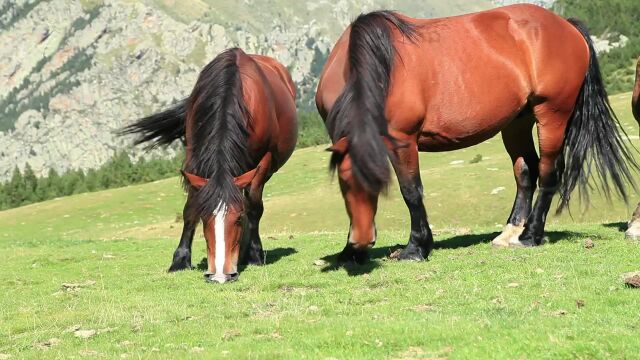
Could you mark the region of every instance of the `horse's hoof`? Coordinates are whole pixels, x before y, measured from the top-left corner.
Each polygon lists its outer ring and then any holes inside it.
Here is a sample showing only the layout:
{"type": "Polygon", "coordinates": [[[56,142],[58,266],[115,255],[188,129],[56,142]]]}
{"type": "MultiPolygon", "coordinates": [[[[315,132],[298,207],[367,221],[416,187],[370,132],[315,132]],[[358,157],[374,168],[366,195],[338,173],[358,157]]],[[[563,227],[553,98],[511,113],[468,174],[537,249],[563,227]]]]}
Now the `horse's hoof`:
{"type": "Polygon", "coordinates": [[[509,247],[510,243],[505,239],[499,239],[495,238],[491,243],[492,246],[496,248],[504,248],[509,247]]]}
{"type": "Polygon", "coordinates": [[[192,269],[191,258],[191,251],[178,248],[174,253],[172,263],[167,272],[173,272],[185,270],[192,269]]]}
{"type": "Polygon", "coordinates": [[[533,247],[537,245],[532,241],[527,241],[517,240],[518,239],[509,241],[509,247],[522,248],[529,247],[533,247]]]}
{"type": "Polygon", "coordinates": [[[509,247],[522,248],[526,248],[535,247],[544,243],[544,239],[542,239],[538,242],[531,238],[524,239],[516,238],[512,238],[509,242],[509,247]]]}
{"type": "Polygon", "coordinates": [[[524,226],[518,226],[511,224],[507,224],[503,230],[501,234],[500,234],[491,242],[492,246],[502,248],[511,246],[511,243],[519,243],[518,239],[524,230],[524,226]]]}
{"type": "Polygon", "coordinates": [[[640,233],[633,233],[625,232],[625,238],[626,238],[630,240],[640,240],[640,233]]]}
{"type": "Polygon", "coordinates": [[[263,250],[259,250],[261,251],[254,252],[249,254],[247,261],[248,264],[251,265],[258,266],[262,266],[266,264],[266,258],[263,250]]]}
{"type": "Polygon", "coordinates": [[[400,254],[398,257],[398,260],[403,261],[424,261],[425,257],[419,252],[421,251],[414,250],[410,250],[404,249],[400,254]]]}
{"type": "Polygon", "coordinates": [[[365,263],[369,260],[369,255],[368,251],[364,250],[356,250],[348,246],[338,255],[337,261],[339,265],[348,265],[350,264],[361,265],[365,263]]]}
{"type": "Polygon", "coordinates": [[[636,240],[640,240],[640,224],[633,223],[625,232],[625,236],[627,239],[636,240]]]}
{"type": "Polygon", "coordinates": [[[168,270],[168,272],[174,272],[193,269],[192,268],[191,261],[186,259],[179,259],[181,260],[174,261],[168,270]]]}
{"type": "Polygon", "coordinates": [[[247,255],[246,258],[243,259],[239,262],[244,265],[258,266],[262,266],[266,264],[266,260],[264,254],[255,254],[251,255],[247,255]]]}
{"type": "Polygon", "coordinates": [[[188,270],[190,270],[194,268],[189,264],[172,264],[168,270],[169,273],[174,272],[188,270]]]}

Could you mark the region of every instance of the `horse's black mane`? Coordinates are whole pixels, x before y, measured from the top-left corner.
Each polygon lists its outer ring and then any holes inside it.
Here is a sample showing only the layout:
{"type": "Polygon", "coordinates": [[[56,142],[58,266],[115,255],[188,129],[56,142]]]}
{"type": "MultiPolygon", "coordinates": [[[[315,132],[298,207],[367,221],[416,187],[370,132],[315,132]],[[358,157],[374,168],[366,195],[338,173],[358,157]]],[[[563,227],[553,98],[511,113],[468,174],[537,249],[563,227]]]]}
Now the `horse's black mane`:
{"type": "MultiPolygon", "coordinates": [[[[232,48],[219,55],[203,69],[189,98],[186,125],[192,127],[191,139],[187,139],[187,146],[191,148],[191,156],[185,161],[184,170],[209,180],[208,184],[195,192],[192,215],[205,218],[211,215],[221,203],[239,208],[243,207],[243,195],[234,182],[234,178],[250,170],[251,161],[247,149],[248,134],[247,129],[251,121],[251,117],[243,97],[243,91],[237,59],[243,50],[232,48]]],[[[185,187],[190,188],[189,182],[184,180],[185,187]]]]}
{"type": "MultiPolygon", "coordinates": [[[[338,97],[327,118],[327,126],[334,142],[343,137],[347,137],[354,176],[367,190],[376,193],[384,189],[389,182],[390,174],[388,163],[388,150],[381,137],[386,137],[394,142],[388,131],[388,124],[385,114],[385,106],[396,50],[393,43],[392,28],[396,29],[405,37],[413,42],[419,37],[418,26],[402,19],[396,13],[389,11],[378,11],[358,16],[351,26],[348,54],[350,70],[349,78],[342,94],[338,97]]],[[[334,171],[341,160],[340,154],[333,154],[330,165],[334,171]]]]}

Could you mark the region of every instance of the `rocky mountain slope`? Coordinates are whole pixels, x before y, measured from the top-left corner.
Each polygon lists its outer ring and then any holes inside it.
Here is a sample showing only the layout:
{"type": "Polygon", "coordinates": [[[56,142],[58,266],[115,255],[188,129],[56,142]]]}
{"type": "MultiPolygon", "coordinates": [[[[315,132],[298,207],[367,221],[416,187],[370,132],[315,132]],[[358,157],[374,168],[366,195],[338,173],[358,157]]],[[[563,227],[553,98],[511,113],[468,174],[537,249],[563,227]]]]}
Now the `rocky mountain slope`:
{"type": "MultiPolygon", "coordinates": [[[[38,175],[45,175],[50,167],[62,172],[67,169],[97,167],[113,156],[116,150],[128,147],[129,139],[116,138],[113,131],[136,118],[161,109],[188,94],[202,66],[225,48],[239,46],[250,52],[274,56],[289,68],[299,90],[300,107],[310,109],[317,76],[335,39],[358,13],[380,8],[391,8],[423,17],[445,16],[491,7],[490,1],[436,0],[366,0],[296,0],[152,0],[142,1],[120,0],[0,0],[0,180],[7,178],[16,165],[22,168],[28,161],[38,175]]],[[[140,149],[131,149],[133,155],[140,154],[140,149]]]]}

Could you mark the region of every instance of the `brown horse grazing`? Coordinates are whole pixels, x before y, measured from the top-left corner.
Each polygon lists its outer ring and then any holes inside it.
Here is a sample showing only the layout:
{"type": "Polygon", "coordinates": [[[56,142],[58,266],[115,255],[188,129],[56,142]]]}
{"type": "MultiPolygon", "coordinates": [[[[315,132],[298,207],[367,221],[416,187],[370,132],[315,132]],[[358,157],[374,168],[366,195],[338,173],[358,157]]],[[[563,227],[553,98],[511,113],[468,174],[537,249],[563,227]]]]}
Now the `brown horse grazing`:
{"type": "MultiPolygon", "coordinates": [[[[637,61],[636,73],[635,82],[634,88],[632,96],[632,112],[635,118],[640,125],[640,56],[637,61]]],[[[640,238],[640,202],[633,214],[631,219],[628,224],[628,228],[625,233],[626,237],[635,239],[640,238]]]]}
{"type": "Polygon", "coordinates": [[[207,247],[208,271],[204,274],[207,280],[221,283],[238,279],[238,258],[242,255],[241,263],[264,264],[264,256],[259,231],[259,224],[263,211],[262,194],[265,183],[288,159],[294,150],[297,139],[297,126],[295,102],[295,88],[287,69],[275,60],[264,56],[246,54],[239,48],[224,51],[203,69],[190,96],[173,108],[140,120],[124,129],[124,134],[140,134],[137,143],[152,142],[151,146],[166,144],[184,136],[186,155],[183,173],[188,196],[184,209],[184,229],[169,272],[191,268],[191,247],[197,222],[202,219],[207,247]],[[247,232],[248,243],[241,242],[243,229],[247,232]]]}
{"type": "Polygon", "coordinates": [[[428,256],[434,244],[422,199],[423,191],[418,162],[418,151],[448,151],[475,145],[501,132],[504,144],[513,162],[517,191],[513,207],[504,232],[493,241],[495,245],[534,246],[542,243],[546,217],[554,194],[559,190],[561,197],[560,208],[566,206],[571,192],[578,185],[585,191],[593,162],[608,195],[610,182],[625,199],[624,180],[631,180],[631,172],[626,162],[631,157],[621,137],[602,82],[595,51],[585,28],[578,21],[564,19],[540,7],[531,5],[514,5],[468,15],[438,19],[415,19],[386,10],[359,16],[348,28],[335,45],[322,72],[316,98],[317,107],[333,141],[331,167],[337,169],[340,186],[351,223],[348,242],[340,257],[342,261],[364,261],[367,251],[376,241],[375,217],[378,197],[390,181],[389,157],[399,180],[400,189],[411,215],[411,231],[408,246],[400,253],[400,259],[421,260],[428,256]],[[536,151],[532,135],[533,124],[537,126],[540,156],[536,151]],[[532,202],[537,180],[540,188],[536,202],[532,202]]]}

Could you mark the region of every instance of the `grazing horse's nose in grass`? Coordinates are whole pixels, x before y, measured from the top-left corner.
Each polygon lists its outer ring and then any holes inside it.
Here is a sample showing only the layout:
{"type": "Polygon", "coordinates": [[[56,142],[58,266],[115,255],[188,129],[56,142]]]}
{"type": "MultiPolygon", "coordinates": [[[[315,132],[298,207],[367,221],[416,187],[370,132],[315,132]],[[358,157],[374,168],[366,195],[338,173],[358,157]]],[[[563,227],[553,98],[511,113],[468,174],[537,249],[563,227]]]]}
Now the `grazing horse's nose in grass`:
{"type": "Polygon", "coordinates": [[[374,224],[370,230],[364,231],[359,231],[353,227],[350,228],[348,242],[352,246],[354,250],[366,250],[371,248],[375,245],[377,238],[377,230],[374,224]]]}
{"type": "Polygon", "coordinates": [[[222,284],[236,281],[238,279],[239,275],[238,273],[228,274],[214,274],[208,272],[204,274],[205,280],[210,283],[215,283],[222,284]]]}

